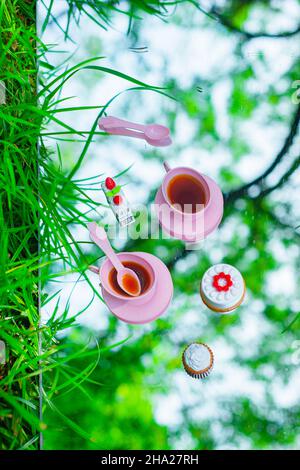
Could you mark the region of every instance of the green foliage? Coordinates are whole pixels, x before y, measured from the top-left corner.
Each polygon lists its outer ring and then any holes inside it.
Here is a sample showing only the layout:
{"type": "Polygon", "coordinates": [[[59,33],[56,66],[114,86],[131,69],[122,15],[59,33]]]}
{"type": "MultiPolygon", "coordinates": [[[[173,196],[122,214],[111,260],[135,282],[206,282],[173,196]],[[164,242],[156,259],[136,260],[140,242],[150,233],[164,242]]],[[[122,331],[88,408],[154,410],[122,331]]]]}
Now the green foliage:
{"type": "MultiPolygon", "coordinates": [[[[298,109],[287,100],[291,95],[291,91],[273,82],[262,90],[257,86],[260,81],[258,70],[267,70],[268,62],[262,51],[251,56],[245,46],[246,35],[228,28],[234,42],[232,67],[228,70],[221,69],[208,80],[195,75],[190,84],[184,87],[169,73],[167,57],[164,67],[165,85],[177,99],[171,106],[167,100],[162,103],[161,115],[175,136],[185,117],[194,124],[189,142],[182,145],[175,138],[167,156],[173,164],[181,163],[181,155],[188,147],[195,148],[195,162],[205,173],[206,161],[200,153],[207,150],[207,158],[217,160],[223,151],[227,161],[217,162],[216,177],[226,193],[225,213],[217,240],[208,240],[200,252],[187,252],[181,242],[174,240],[129,240],[124,249],[150,252],[160,257],[170,268],[175,288],[173,303],[167,314],[150,326],[125,328],[133,337],[119,350],[112,350],[101,360],[92,377],[103,385],[91,393],[94,399],[84,406],[81,400],[72,402],[68,396],[56,397],[55,403],[85,429],[89,429],[89,440],[79,439],[76,432],[64,437],[65,424],[57,433],[57,417],[49,413],[48,428],[44,438],[47,448],[160,448],[187,448],[198,449],[243,448],[263,449],[295,447],[297,438],[296,423],[299,416],[299,406],[294,404],[281,405],[275,389],[283,390],[291,382],[295,388],[294,376],[296,368],[292,361],[299,322],[297,311],[297,292],[288,297],[272,288],[276,275],[285,281],[281,270],[288,266],[293,276],[298,277],[299,263],[288,253],[298,253],[299,234],[294,229],[293,213],[295,201],[278,196],[278,188],[266,193],[266,189],[270,188],[268,178],[262,178],[248,188],[238,170],[239,163],[249,166],[248,179],[251,183],[252,161],[256,152],[256,141],[242,129],[251,121],[266,127],[272,123],[283,123],[288,146],[283,152],[285,158],[297,138],[289,131],[298,109]],[[219,317],[207,311],[199,300],[199,281],[204,271],[212,264],[221,259],[240,268],[246,280],[248,300],[236,313],[219,317]],[[186,342],[200,338],[216,348],[216,370],[206,382],[198,385],[185,377],[179,357],[186,342]],[[230,82],[226,113],[228,132],[224,135],[214,100],[215,88],[224,81],[230,82]],[[133,409],[129,399],[132,395],[137,402],[133,409]],[[282,102],[290,109],[288,114],[282,109],[282,102]],[[152,425],[153,432],[149,443],[149,430],[152,425]],[[173,399],[177,405],[175,415],[173,399]],[[286,248],[286,257],[281,253],[286,248]],[[120,388],[125,392],[120,397],[120,388]],[[147,416],[152,412],[152,421],[147,416]]],[[[191,11],[180,5],[174,17],[167,19],[179,28],[211,28],[214,32],[218,25],[210,18],[190,15],[191,11]]],[[[230,18],[234,26],[246,31],[247,21],[257,6],[251,2],[243,9],[238,2],[232,2],[223,14],[230,18]]],[[[100,335],[100,342],[113,341],[125,327],[110,317],[106,332],[100,335]]],[[[131,95],[123,107],[128,114],[143,103],[141,95],[131,95]]],[[[141,157],[146,161],[161,161],[163,157],[159,151],[146,149],[141,157]]],[[[132,34],[136,42],[144,37],[138,21],[132,24],[132,34]]],[[[290,83],[296,66],[295,57],[288,73],[284,72],[286,83],[290,83]]],[[[127,175],[136,185],[139,180],[133,171],[127,175]]],[[[158,121],[158,114],[146,115],[149,122],[158,121]]],[[[283,192],[295,187],[285,179],[283,192]]],[[[148,203],[153,200],[156,188],[149,193],[148,203]]],[[[86,327],[76,331],[85,337],[86,327]]],[[[145,216],[139,218],[139,223],[145,226],[145,216]]],[[[298,170],[296,159],[293,165],[293,173],[298,170]]],[[[275,164],[273,173],[281,175],[275,164]]],[[[84,360],[78,368],[88,366],[84,360]]],[[[227,35],[225,27],[221,34],[227,35]]]]}
{"type": "MultiPolygon", "coordinates": [[[[156,424],[153,418],[153,409],[149,401],[150,393],[145,392],[145,388],[140,370],[136,371],[136,363],[135,358],[136,348],[144,347],[145,339],[140,339],[141,345],[126,343],[127,347],[105,353],[101,357],[101,367],[94,370],[92,381],[86,380],[81,388],[77,387],[73,392],[65,394],[61,394],[59,385],[56,381],[55,394],[55,404],[56,408],[63,411],[73,422],[80,423],[80,428],[88,432],[87,440],[75,430],[70,429],[69,423],[57,416],[56,410],[47,413],[47,421],[60,423],[55,433],[51,429],[44,434],[45,444],[45,449],[106,449],[109,441],[112,449],[149,449],[164,448],[167,436],[167,429],[156,424]],[[77,402],[70,400],[71,393],[75,393],[77,402]],[[125,361],[129,365],[125,368],[118,366],[125,361]],[[100,383],[94,382],[98,379],[100,383]]],[[[77,369],[83,371],[89,366],[90,361],[81,358],[75,362],[77,369]]]]}
{"type": "MultiPolygon", "coordinates": [[[[166,62],[164,82],[159,88],[137,78],[103,65],[101,57],[91,57],[67,69],[69,57],[57,66],[48,61],[52,47],[36,37],[34,2],[2,0],[0,4],[1,48],[1,78],[7,86],[7,103],[0,106],[1,283],[0,338],[8,346],[8,362],[0,368],[0,449],[37,449],[42,430],[46,449],[160,449],[185,448],[208,449],[245,447],[263,449],[296,447],[299,406],[288,402],[282,405],[274,389],[283,390],[293,377],[295,367],[291,361],[299,329],[298,294],[295,289],[291,298],[269,287],[288,263],[293,277],[299,278],[299,233],[294,216],[295,201],[284,199],[285,191],[292,193],[295,186],[290,177],[298,170],[299,162],[294,152],[287,163],[291,165],[288,175],[273,188],[266,177],[247,187],[237,169],[239,162],[250,164],[256,149],[253,139],[241,131],[246,122],[257,120],[261,125],[281,122],[289,136],[282,155],[287,156],[294,142],[298,127],[296,106],[290,103],[291,90],[273,82],[261,91],[251,85],[259,80],[259,67],[267,69],[266,57],[259,51],[255,67],[245,48],[246,42],[263,33],[264,21],[258,21],[258,33],[250,34],[247,28],[251,15],[276,11],[268,3],[229,1],[223,11],[203,12],[196,2],[130,1],[125,6],[116,2],[87,2],[67,0],[65,39],[70,41],[71,24],[89,16],[104,31],[116,15],[127,15],[128,33],[136,42],[142,34],[142,26],[150,14],[185,28],[209,28],[235,40],[233,64],[229,71],[221,67],[214,76],[201,80],[197,73],[190,85],[183,87],[169,74],[166,62]],[[195,124],[189,144],[218,158],[220,150],[229,154],[227,163],[218,164],[217,179],[226,193],[225,213],[220,232],[225,238],[208,241],[201,253],[187,252],[181,242],[174,240],[129,240],[124,249],[146,251],[157,255],[169,266],[175,287],[174,302],[167,315],[144,327],[126,327],[111,316],[104,331],[98,334],[78,325],[78,320],[100,295],[86,274],[87,266],[98,261],[99,250],[74,236],[74,230],[92,220],[96,209],[100,222],[104,208],[89,195],[104,177],[101,173],[92,177],[77,176],[85,165],[92,141],[110,138],[97,130],[97,120],[122,93],[126,110],[141,105],[144,90],[157,93],[163,98],[161,111],[173,133],[177,130],[179,114],[195,124]],[[201,306],[198,291],[202,272],[221,258],[241,269],[247,282],[248,302],[234,314],[218,317],[201,306]],[[63,87],[70,81],[89,75],[118,77],[131,88],[93,106],[72,106],[69,98],[61,98],[63,87]],[[198,384],[184,375],[180,357],[186,342],[198,338],[217,346],[216,369],[208,381],[198,384]],[[71,294],[66,304],[62,301],[60,279],[67,273],[78,273],[73,292],[82,280],[91,294],[81,312],[73,313],[71,294]],[[229,133],[223,134],[214,100],[215,87],[224,80],[231,81],[227,108],[229,133]],[[91,113],[93,121],[90,129],[78,129],[61,117],[79,112],[91,113]],[[47,323],[39,324],[39,302],[42,307],[54,305],[47,323]],[[245,391],[236,392],[238,371],[245,373],[245,391]],[[36,93],[36,43],[39,47],[39,87],[36,93]],[[43,418],[39,414],[39,395],[43,398],[43,418]],[[220,399],[215,390],[223,387],[226,395],[220,399]],[[51,283],[54,287],[47,295],[43,291],[51,283]],[[171,411],[161,413],[162,403],[171,411]],[[37,144],[39,148],[39,169],[36,157],[37,144]],[[49,138],[57,144],[49,149],[49,138]],[[172,414],[175,399],[178,413],[172,414]],[[259,396],[250,394],[253,386],[259,396]],[[209,419],[205,413],[214,410],[209,419]]],[[[282,77],[288,85],[298,79],[299,65],[294,57],[282,77]]],[[[42,28],[45,32],[51,23],[63,28],[53,13],[54,2],[49,0],[42,28]]],[[[168,157],[176,163],[187,145],[174,142],[168,157]]],[[[144,150],[142,158],[160,162],[163,156],[156,150],[144,150]]],[[[123,168],[115,177],[122,186],[124,177],[134,180],[134,172],[123,168]]],[[[148,203],[153,200],[155,188],[150,193],[148,203]]]]}

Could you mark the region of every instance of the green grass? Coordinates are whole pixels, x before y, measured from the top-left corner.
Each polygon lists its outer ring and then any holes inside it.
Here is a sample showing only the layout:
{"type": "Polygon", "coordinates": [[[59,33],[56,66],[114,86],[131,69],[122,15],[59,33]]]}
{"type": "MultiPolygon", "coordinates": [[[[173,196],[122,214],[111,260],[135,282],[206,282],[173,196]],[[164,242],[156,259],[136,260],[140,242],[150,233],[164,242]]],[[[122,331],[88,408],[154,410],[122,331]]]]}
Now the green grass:
{"type": "MultiPolygon", "coordinates": [[[[40,409],[40,397],[44,399],[44,404],[54,410],[51,400],[59,381],[59,388],[65,391],[76,387],[81,388],[81,382],[87,379],[98,363],[101,347],[81,350],[69,348],[67,356],[56,339],[57,333],[75,324],[77,316],[70,316],[67,305],[63,314],[58,316],[60,289],[50,296],[40,295],[46,282],[68,272],[77,272],[92,288],[93,296],[100,296],[98,291],[94,289],[85,273],[88,265],[96,260],[84,257],[81,242],[74,239],[71,228],[76,224],[84,225],[94,218],[96,208],[99,212],[99,205],[89,197],[88,190],[94,184],[100,184],[101,175],[97,175],[94,181],[76,179],[76,174],[87,155],[90,144],[95,136],[103,133],[97,132],[97,121],[117,95],[111,98],[109,102],[90,107],[72,107],[66,100],[63,108],[60,93],[65,83],[78,73],[94,72],[115,75],[131,84],[128,92],[152,91],[165,94],[163,89],[151,86],[119,71],[101,66],[101,58],[90,58],[66,71],[63,66],[55,67],[45,60],[45,54],[49,48],[36,37],[35,3],[22,0],[1,0],[0,7],[1,47],[0,79],[6,86],[7,103],[0,106],[0,156],[1,234],[0,339],[6,343],[7,359],[5,366],[0,366],[1,387],[0,392],[0,449],[36,449],[39,445],[39,433],[47,426],[42,420],[40,409]],[[63,112],[89,111],[94,113],[95,119],[91,129],[77,130],[66,124],[59,116],[63,112]],[[73,168],[68,171],[64,168],[58,139],[85,142],[73,168]],[[57,302],[51,317],[46,325],[40,325],[39,308],[55,298],[57,302]],[[52,160],[50,151],[44,143],[44,137],[57,139],[58,164],[52,160]],[[92,361],[85,371],[80,371],[72,366],[72,360],[91,356],[92,361]],[[59,129],[51,134],[44,128],[51,122],[59,129]],[[75,207],[80,202],[87,209],[82,213],[75,207]],[[39,83],[37,83],[37,64],[39,68],[39,83]],[[53,269],[59,262],[60,270],[53,269]],[[40,378],[43,370],[43,384],[40,378]]],[[[84,13],[83,2],[70,2],[69,16],[73,15],[74,8],[79,6],[80,13],[84,13]]],[[[83,433],[68,417],[62,417],[71,428],[83,433]]],[[[45,19],[44,28],[51,17],[51,1],[49,13],[45,19]]],[[[106,13],[102,17],[97,9],[101,20],[106,21],[106,13]]]]}
{"type": "Polygon", "coordinates": [[[49,4],[42,0],[41,1],[46,10],[45,18],[42,27],[43,32],[46,28],[50,21],[54,22],[59,29],[64,33],[64,38],[73,41],[69,33],[70,25],[73,20],[78,25],[83,14],[96,23],[101,29],[106,30],[112,26],[112,15],[116,13],[126,16],[128,19],[128,34],[130,31],[135,20],[141,21],[144,13],[156,16],[164,21],[170,14],[170,8],[174,8],[183,3],[191,3],[203,13],[208,14],[195,0],[177,0],[173,1],[165,0],[129,0],[126,2],[120,2],[117,0],[101,1],[67,0],[68,6],[63,16],[67,19],[65,28],[62,26],[60,20],[53,15],[54,0],[50,0],[49,4]]]}
{"type": "Polygon", "coordinates": [[[6,86],[6,104],[0,106],[1,215],[1,272],[0,303],[1,307],[0,328],[0,338],[5,342],[8,355],[7,363],[0,369],[1,380],[0,399],[0,449],[29,448],[37,448],[39,430],[43,427],[38,418],[39,410],[38,375],[29,380],[21,378],[37,371],[37,364],[39,339],[38,334],[38,237],[38,181],[37,138],[42,120],[41,116],[32,114],[29,110],[36,107],[36,59],[35,54],[36,34],[34,17],[35,7],[25,2],[7,1],[0,2],[1,50],[0,78],[6,86]]]}

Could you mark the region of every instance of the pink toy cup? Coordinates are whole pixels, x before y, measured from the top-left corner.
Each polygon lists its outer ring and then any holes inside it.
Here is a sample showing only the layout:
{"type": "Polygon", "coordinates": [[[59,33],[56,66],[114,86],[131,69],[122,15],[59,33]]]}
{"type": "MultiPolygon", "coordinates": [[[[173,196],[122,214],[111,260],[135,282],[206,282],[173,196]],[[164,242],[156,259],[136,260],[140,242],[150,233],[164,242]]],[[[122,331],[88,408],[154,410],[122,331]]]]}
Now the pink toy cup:
{"type": "Polygon", "coordinates": [[[170,207],[171,210],[184,215],[184,217],[189,217],[195,219],[199,216],[199,212],[208,206],[210,202],[210,190],[208,185],[206,181],[202,175],[197,171],[191,168],[187,167],[178,167],[171,169],[168,164],[164,161],[164,167],[167,172],[163,180],[162,187],[162,192],[164,200],[170,207]],[[175,177],[181,175],[185,175],[193,177],[198,183],[204,196],[204,202],[201,206],[197,212],[186,212],[179,209],[175,207],[170,200],[167,190],[169,185],[175,177]]]}
{"type": "Polygon", "coordinates": [[[218,227],[222,219],[223,213],[223,198],[221,190],[215,182],[207,176],[200,173],[196,170],[186,167],[179,167],[172,169],[165,161],[164,165],[166,172],[161,187],[158,191],[155,200],[155,206],[159,221],[164,231],[173,237],[184,241],[193,243],[203,239],[218,227]],[[203,201],[198,210],[186,212],[182,206],[177,207],[173,205],[168,194],[168,189],[174,177],[184,175],[190,176],[197,181],[203,201]]]}
{"type": "Polygon", "coordinates": [[[129,296],[124,293],[123,295],[115,291],[111,285],[109,281],[109,274],[113,268],[112,264],[108,258],[105,259],[101,267],[99,272],[100,282],[105,291],[109,293],[113,297],[117,299],[124,300],[133,303],[136,305],[143,304],[151,299],[155,291],[156,285],[156,275],[154,270],[150,263],[143,258],[143,257],[136,254],[126,252],[122,252],[117,255],[119,259],[123,262],[133,262],[139,265],[144,268],[149,276],[149,285],[146,291],[137,297],[129,296]]]}

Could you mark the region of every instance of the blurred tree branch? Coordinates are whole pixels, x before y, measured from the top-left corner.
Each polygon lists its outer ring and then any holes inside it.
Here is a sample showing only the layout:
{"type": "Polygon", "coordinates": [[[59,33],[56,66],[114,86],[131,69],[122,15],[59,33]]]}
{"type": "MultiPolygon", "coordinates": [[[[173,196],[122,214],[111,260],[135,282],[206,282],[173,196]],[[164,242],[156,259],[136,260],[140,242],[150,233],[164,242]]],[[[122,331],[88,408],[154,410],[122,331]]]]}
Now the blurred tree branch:
{"type": "MultiPolygon", "coordinates": [[[[246,196],[250,188],[254,186],[261,185],[266,177],[270,175],[273,171],[280,163],[292,145],[298,130],[300,119],[300,104],[299,104],[291,124],[291,127],[282,147],[269,167],[259,176],[253,180],[239,188],[235,190],[230,191],[229,193],[224,195],[226,202],[231,202],[242,197],[246,196]]],[[[272,191],[267,189],[263,191],[268,191],[265,195],[270,193],[272,191]]],[[[299,160],[297,167],[292,166],[294,172],[299,164],[299,160]]],[[[275,185],[272,190],[276,189],[277,186],[275,185]]],[[[258,195],[262,198],[262,192],[258,195]]],[[[288,173],[288,178],[290,175],[288,173]]]]}
{"type": "Polygon", "coordinates": [[[224,26],[228,29],[239,34],[243,36],[247,39],[264,38],[287,38],[295,35],[300,33],[300,23],[296,29],[290,31],[286,31],[275,33],[260,32],[254,33],[245,30],[233,24],[227,16],[223,14],[214,7],[212,7],[210,12],[215,18],[217,20],[224,26]]]}
{"type": "Polygon", "coordinates": [[[284,221],[279,218],[278,217],[271,209],[266,207],[266,203],[265,205],[262,200],[259,203],[259,210],[264,214],[271,219],[272,219],[272,223],[280,229],[289,231],[293,234],[292,235],[298,238],[300,238],[300,233],[298,232],[297,231],[297,227],[295,227],[284,221]]]}
{"type": "Polygon", "coordinates": [[[292,174],[296,171],[300,164],[300,156],[298,156],[294,161],[290,168],[287,170],[276,184],[265,189],[261,191],[257,198],[263,198],[269,194],[273,191],[279,188],[289,179],[292,174]]]}

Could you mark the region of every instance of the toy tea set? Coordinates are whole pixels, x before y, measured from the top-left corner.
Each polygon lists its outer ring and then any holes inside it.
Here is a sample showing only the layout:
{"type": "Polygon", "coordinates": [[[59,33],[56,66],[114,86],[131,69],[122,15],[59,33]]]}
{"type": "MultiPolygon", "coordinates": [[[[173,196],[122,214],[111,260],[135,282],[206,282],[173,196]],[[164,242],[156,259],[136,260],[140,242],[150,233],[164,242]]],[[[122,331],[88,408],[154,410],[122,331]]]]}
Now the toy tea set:
{"type": "MultiPolygon", "coordinates": [[[[106,256],[101,268],[89,267],[92,271],[99,274],[102,296],[108,308],[118,319],[131,324],[143,324],[154,320],[165,313],[173,297],[173,282],[167,266],[158,258],[152,254],[141,252],[124,252],[116,254],[113,250],[103,228],[93,222],[88,225],[91,240],[99,246],[106,256]]],[[[223,198],[221,190],[211,178],[191,168],[185,167],[170,168],[165,161],[164,166],[166,172],[155,198],[155,206],[158,219],[163,230],[172,237],[191,243],[197,242],[205,238],[219,226],[223,215],[223,198]]],[[[226,314],[236,309],[243,301],[246,289],[244,280],[241,274],[235,267],[222,263],[210,267],[204,274],[200,283],[200,295],[204,304],[212,311],[222,314],[226,314]]],[[[99,120],[99,128],[110,134],[126,136],[143,139],[151,145],[158,147],[172,144],[168,128],[157,124],[143,125],[113,117],[104,117],[99,120]]],[[[213,368],[214,358],[212,350],[204,343],[194,342],[187,346],[183,353],[182,360],[185,371],[194,378],[205,378],[213,368]]],[[[134,218],[124,192],[109,176],[102,185],[105,196],[117,220],[122,227],[134,222],[134,218]]]]}

